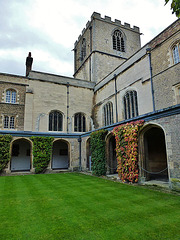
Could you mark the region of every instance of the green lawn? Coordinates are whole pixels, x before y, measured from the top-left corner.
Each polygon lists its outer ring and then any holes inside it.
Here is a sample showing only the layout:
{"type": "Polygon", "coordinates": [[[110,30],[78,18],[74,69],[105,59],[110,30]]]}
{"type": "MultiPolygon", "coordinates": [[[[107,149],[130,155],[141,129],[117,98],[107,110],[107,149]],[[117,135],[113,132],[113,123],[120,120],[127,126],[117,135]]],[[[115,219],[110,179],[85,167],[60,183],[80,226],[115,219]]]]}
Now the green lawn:
{"type": "Polygon", "coordinates": [[[54,174],[15,176],[0,177],[0,240],[12,239],[27,240],[32,239],[55,240],[59,239],[96,240],[114,240],[118,239],[127,240],[147,240],[145,239],[154,240],[180,240],[180,196],[151,190],[138,186],[128,185],[82,174],[70,173],[54,174]]]}

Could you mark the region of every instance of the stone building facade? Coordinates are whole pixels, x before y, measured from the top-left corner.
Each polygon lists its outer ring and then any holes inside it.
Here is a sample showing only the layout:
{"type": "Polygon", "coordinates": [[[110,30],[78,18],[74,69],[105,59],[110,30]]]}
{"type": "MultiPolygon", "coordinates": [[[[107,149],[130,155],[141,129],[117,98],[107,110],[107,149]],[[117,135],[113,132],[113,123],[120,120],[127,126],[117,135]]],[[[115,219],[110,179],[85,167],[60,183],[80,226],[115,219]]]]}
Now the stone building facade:
{"type": "Polygon", "coordinates": [[[21,78],[17,76],[14,76],[6,74],[0,74],[0,100],[1,98],[0,105],[0,115],[1,113],[0,120],[0,128],[5,130],[10,129],[16,129],[22,131],[24,130],[24,122],[25,104],[26,90],[27,82],[25,78],[21,78]]]}
{"type": "Polygon", "coordinates": [[[174,22],[162,32],[143,47],[140,46],[140,31],[138,27],[131,28],[129,24],[121,24],[120,20],[111,21],[110,17],[101,18],[100,14],[94,13],[76,42],[74,48],[74,63],[75,67],[74,78],[33,71],[30,66],[26,77],[0,74],[0,103],[1,109],[0,134],[11,134],[13,138],[11,149],[19,146],[19,156],[13,156],[4,172],[21,171],[34,172],[31,136],[54,136],[52,157],[47,170],[91,170],[90,132],[100,128],[107,129],[106,146],[107,173],[116,173],[117,164],[115,152],[115,141],[112,131],[115,126],[136,120],[144,120],[145,124],[139,135],[139,163],[140,179],[146,178],[146,180],[157,179],[163,179],[171,184],[180,178],[180,133],[179,129],[180,117],[180,77],[180,19],[174,22]],[[16,122],[12,128],[5,120],[5,116],[15,116],[16,122]]]}
{"type": "Polygon", "coordinates": [[[140,49],[140,33],[139,28],[135,26],[131,29],[130,24],[126,23],[123,25],[120,20],[111,21],[111,17],[106,16],[103,19],[99,13],[93,13],[91,17],[91,21],[88,21],[85,28],[83,30],[77,41],[75,42],[74,51],[75,70],[74,77],[77,78],[84,79],[89,81],[98,82],[104,78],[108,74],[131,56],[138,50],[140,49]]]}

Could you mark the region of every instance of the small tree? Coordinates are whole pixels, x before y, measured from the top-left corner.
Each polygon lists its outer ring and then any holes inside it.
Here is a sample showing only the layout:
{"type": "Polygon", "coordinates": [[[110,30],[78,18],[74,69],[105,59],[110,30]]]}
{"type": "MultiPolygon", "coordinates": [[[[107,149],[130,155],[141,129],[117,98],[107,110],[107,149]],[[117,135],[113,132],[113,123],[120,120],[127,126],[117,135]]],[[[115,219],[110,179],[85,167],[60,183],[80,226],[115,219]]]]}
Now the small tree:
{"type": "MultiPolygon", "coordinates": [[[[180,17],[180,0],[172,0],[171,6],[172,12],[173,15],[175,13],[178,18],[180,17]]],[[[169,1],[170,0],[165,0],[165,6],[169,1]]]]}

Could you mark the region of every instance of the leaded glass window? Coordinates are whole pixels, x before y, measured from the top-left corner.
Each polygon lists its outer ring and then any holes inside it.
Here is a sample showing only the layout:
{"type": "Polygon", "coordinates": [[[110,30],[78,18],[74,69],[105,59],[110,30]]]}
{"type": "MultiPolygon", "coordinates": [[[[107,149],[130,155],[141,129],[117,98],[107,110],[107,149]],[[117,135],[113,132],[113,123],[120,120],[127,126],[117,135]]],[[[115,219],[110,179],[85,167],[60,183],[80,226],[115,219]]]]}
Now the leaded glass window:
{"type": "Polygon", "coordinates": [[[16,91],[14,90],[10,90],[10,89],[6,91],[6,103],[14,103],[12,104],[16,103],[16,91]]]}
{"type": "Polygon", "coordinates": [[[113,104],[110,102],[109,101],[106,105],[105,104],[103,108],[104,120],[104,124],[105,126],[113,124],[113,104]]]}
{"type": "Polygon", "coordinates": [[[49,118],[49,131],[62,131],[63,127],[63,118],[62,113],[61,113],[58,111],[52,111],[51,113],[50,111],[49,118]]]}
{"type": "Polygon", "coordinates": [[[83,113],[76,113],[74,117],[74,131],[77,132],[85,132],[86,130],[86,119],[83,113]]]}
{"type": "Polygon", "coordinates": [[[173,58],[174,64],[179,63],[180,61],[180,45],[178,42],[173,48],[173,58]]]}
{"type": "Polygon", "coordinates": [[[113,49],[118,51],[125,52],[125,45],[124,38],[121,32],[122,31],[117,30],[115,32],[114,30],[113,39],[113,49]]]}
{"type": "Polygon", "coordinates": [[[138,109],[137,92],[135,91],[128,91],[125,95],[123,99],[124,103],[124,111],[125,119],[128,119],[138,116],[138,109]]]}

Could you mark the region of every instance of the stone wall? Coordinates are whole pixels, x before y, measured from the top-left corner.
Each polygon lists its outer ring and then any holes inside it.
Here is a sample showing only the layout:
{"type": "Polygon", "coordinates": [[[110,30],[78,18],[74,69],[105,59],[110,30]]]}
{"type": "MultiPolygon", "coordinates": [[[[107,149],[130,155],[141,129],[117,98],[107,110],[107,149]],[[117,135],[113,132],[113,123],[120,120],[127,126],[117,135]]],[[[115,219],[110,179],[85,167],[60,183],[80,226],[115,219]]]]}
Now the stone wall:
{"type": "Polygon", "coordinates": [[[179,150],[180,142],[180,134],[179,130],[180,122],[180,115],[175,115],[159,119],[153,122],[157,123],[161,125],[165,133],[166,146],[167,154],[167,159],[168,163],[169,171],[170,178],[180,178],[180,154],[179,150]]]}
{"type": "MultiPolygon", "coordinates": [[[[83,81],[80,80],[80,85],[76,84],[77,80],[71,79],[71,82],[67,83],[61,83],[61,77],[59,77],[59,81],[52,81],[45,80],[29,79],[29,86],[27,90],[26,100],[25,119],[25,130],[32,131],[48,132],[49,113],[53,110],[56,110],[61,112],[63,116],[63,132],[67,132],[67,124],[69,132],[74,132],[74,114],[80,112],[84,113],[86,118],[86,131],[89,131],[91,128],[91,114],[93,94],[93,87],[83,87],[83,81]],[[67,116],[69,118],[67,123],[67,116]],[[67,105],[69,100],[69,106],[67,105]]],[[[48,77],[51,79],[51,76],[48,77]]]]}
{"type": "Polygon", "coordinates": [[[0,129],[3,129],[3,126],[4,116],[15,117],[15,129],[18,130],[24,130],[24,115],[25,103],[26,85],[24,79],[23,80],[19,77],[12,76],[8,75],[0,74],[0,129]],[[8,89],[16,91],[16,103],[6,103],[6,90],[8,90],[8,89]]]}
{"type": "Polygon", "coordinates": [[[158,110],[164,108],[169,107],[178,103],[176,91],[176,85],[180,84],[179,75],[180,77],[180,63],[174,64],[173,60],[173,56],[172,49],[175,43],[180,42],[180,20],[178,20],[175,22],[156,37],[148,44],[152,49],[151,53],[152,65],[153,83],[154,91],[155,105],[155,109],[158,110]]]}
{"type": "MultiPolygon", "coordinates": [[[[123,98],[126,92],[132,90],[137,91],[138,107],[139,115],[145,114],[152,111],[152,97],[151,90],[150,77],[149,64],[147,54],[140,61],[136,62],[132,65],[126,69],[125,69],[117,75],[117,101],[118,117],[118,121],[124,120],[124,109],[123,98]]],[[[104,127],[103,118],[103,106],[109,101],[113,102],[114,122],[116,122],[115,94],[115,82],[114,77],[105,84],[98,88],[98,85],[96,86],[98,90],[95,92],[94,101],[94,120],[96,124],[96,127],[104,127]]],[[[103,80],[106,81],[106,79],[103,80]]]]}
{"type": "Polygon", "coordinates": [[[108,74],[115,68],[132,55],[138,50],[140,49],[140,35],[139,28],[135,27],[131,28],[129,24],[125,23],[123,26],[119,20],[111,21],[110,17],[101,18],[100,14],[94,13],[91,17],[91,22],[88,22],[85,29],[82,32],[75,44],[75,77],[81,79],[83,78],[90,81],[98,82],[108,74]],[[112,38],[114,30],[120,30],[123,35],[125,43],[125,51],[121,52],[113,49],[113,43],[112,38]],[[87,39],[86,40],[86,56],[82,62],[81,57],[81,46],[83,38],[87,39]]]}

